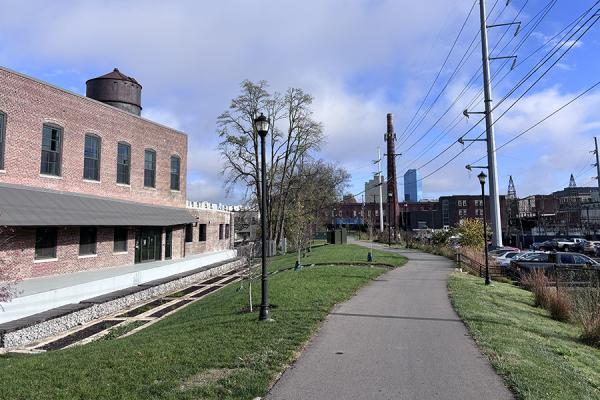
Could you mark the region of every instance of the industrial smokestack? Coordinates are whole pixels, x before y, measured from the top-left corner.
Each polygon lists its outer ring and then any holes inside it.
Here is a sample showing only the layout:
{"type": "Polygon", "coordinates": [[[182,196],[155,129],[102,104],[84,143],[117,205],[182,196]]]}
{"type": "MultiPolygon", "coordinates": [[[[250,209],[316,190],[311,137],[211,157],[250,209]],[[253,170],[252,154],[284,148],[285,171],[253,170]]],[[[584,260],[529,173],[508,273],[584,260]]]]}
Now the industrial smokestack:
{"type": "Polygon", "coordinates": [[[388,180],[387,187],[388,191],[389,211],[390,215],[388,220],[391,227],[396,228],[399,214],[398,205],[398,198],[397,183],[395,159],[396,158],[395,149],[396,136],[393,125],[393,115],[390,113],[387,114],[387,131],[385,135],[385,139],[387,143],[387,170],[388,180]]]}
{"type": "Polygon", "coordinates": [[[393,123],[393,115],[392,113],[388,113],[387,116],[387,133],[389,134],[394,132],[393,123]]]}

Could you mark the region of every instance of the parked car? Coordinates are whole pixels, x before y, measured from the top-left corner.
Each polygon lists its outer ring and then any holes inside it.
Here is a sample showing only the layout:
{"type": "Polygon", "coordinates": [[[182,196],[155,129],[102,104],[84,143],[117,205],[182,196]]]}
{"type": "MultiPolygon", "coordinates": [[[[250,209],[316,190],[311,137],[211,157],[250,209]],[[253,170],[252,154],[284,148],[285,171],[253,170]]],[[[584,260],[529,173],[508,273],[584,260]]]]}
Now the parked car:
{"type": "Polygon", "coordinates": [[[579,238],[576,238],[572,239],[556,239],[556,246],[557,250],[564,251],[569,251],[571,250],[580,243],[586,240],[584,239],[579,238]]]}
{"type": "Polygon", "coordinates": [[[552,268],[569,267],[591,268],[600,270],[600,263],[583,254],[563,252],[551,252],[553,253],[542,254],[525,259],[515,260],[511,260],[508,270],[508,274],[514,279],[519,279],[522,275],[537,269],[541,269],[543,270],[552,268]]]}
{"type": "Polygon", "coordinates": [[[583,251],[581,251],[582,253],[596,257],[600,255],[600,241],[586,241],[583,247],[583,251]]]}
{"type": "Polygon", "coordinates": [[[498,257],[503,255],[509,252],[519,252],[521,251],[517,248],[511,247],[504,247],[496,249],[489,251],[490,252],[488,254],[492,257],[498,257]]]}
{"type": "Polygon", "coordinates": [[[509,251],[499,256],[494,258],[496,262],[499,266],[504,267],[508,267],[510,263],[511,259],[512,259],[520,254],[520,252],[516,251],[509,251]]]}

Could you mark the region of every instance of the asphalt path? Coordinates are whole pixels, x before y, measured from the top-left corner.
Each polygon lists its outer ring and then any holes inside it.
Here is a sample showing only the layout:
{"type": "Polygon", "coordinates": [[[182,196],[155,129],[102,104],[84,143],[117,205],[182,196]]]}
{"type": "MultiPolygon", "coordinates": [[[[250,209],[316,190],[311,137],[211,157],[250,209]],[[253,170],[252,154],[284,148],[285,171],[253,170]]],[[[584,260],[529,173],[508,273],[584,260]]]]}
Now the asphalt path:
{"type": "Polygon", "coordinates": [[[285,372],[266,398],[272,400],[422,399],[513,399],[512,395],[477,347],[449,302],[447,290],[447,278],[454,265],[446,258],[409,250],[391,250],[409,258],[409,262],[404,266],[384,274],[359,291],[352,299],[336,307],[294,365],[285,372]]]}

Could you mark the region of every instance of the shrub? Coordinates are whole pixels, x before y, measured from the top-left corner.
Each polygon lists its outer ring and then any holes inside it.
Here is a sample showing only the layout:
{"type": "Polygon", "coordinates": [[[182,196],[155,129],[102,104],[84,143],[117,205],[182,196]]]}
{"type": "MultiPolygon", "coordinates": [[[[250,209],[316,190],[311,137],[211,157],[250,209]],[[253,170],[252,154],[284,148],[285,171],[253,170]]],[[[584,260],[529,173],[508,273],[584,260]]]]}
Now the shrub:
{"type": "Polygon", "coordinates": [[[574,322],[578,323],[582,328],[581,338],[584,342],[600,348],[600,286],[595,287],[574,289],[571,294],[573,309],[572,315],[574,322]]]}
{"type": "Polygon", "coordinates": [[[456,228],[456,234],[460,237],[459,242],[463,247],[467,247],[484,248],[484,235],[483,224],[482,220],[470,218],[466,219],[462,220],[460,224],[456,228]]]}
{"type": "Polygon", "coordinates": [[[561,289],[557,290],[550,288],[545,288],[549,293],[547,298],[547,302],[546,309],[550,312],[551,318],[556,320],[565,322],[571,320],[571,314],[572,308],[570,298],[568,294],[565,290],[561,289]]]}
{"type": "Polygon", "coordinates": [[[551,289],[548,288],[549,283],[548,279],[542,270],[537,269],[523,276],[521,280],[521,284],[528,290],[532,292],[534,296],[534,302],[536,307],[541,307],[546,308],[549,303],[550,291],[551,289]]]}

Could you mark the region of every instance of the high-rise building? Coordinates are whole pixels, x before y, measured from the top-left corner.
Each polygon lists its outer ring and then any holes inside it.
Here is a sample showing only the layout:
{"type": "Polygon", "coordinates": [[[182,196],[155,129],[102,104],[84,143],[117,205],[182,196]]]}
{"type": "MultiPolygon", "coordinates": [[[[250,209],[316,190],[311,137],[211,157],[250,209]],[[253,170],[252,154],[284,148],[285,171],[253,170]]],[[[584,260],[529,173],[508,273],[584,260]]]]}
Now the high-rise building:
{"type": "Polygon", "coordinates": [[[416,202],[420,201],[422,198],[422,183],[417,169],[409,169],[404,175],[404,197],[405,201],[416,202]]]}
{"type": "Polygon", "coordinates": [[[381,183],[382,202],[387,204],[387,182],[381,177],[378,176],[365,183],[365,196],[364,201],[367,203],[379,203],[379,198],[380,192],[379,187],[381,183]]]}

